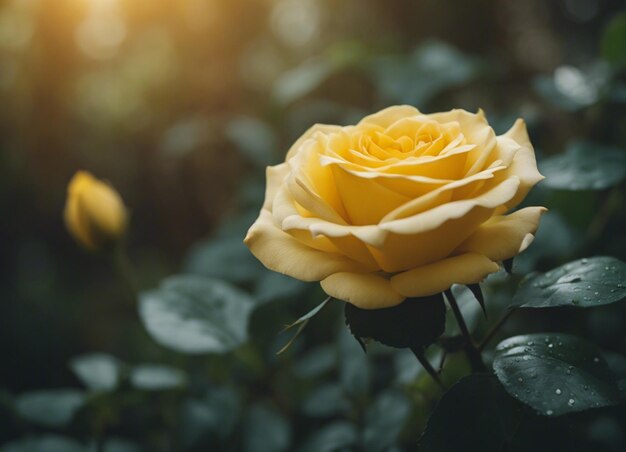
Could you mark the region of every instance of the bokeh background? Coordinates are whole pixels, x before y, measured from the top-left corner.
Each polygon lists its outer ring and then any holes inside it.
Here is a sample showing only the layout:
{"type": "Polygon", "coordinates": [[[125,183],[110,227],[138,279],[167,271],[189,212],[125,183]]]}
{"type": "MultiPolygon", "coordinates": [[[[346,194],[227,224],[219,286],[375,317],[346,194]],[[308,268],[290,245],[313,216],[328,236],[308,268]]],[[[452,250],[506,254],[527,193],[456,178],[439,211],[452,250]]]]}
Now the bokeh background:
{"type": "MultiPolygon", "coordinates": [[[[260,398],[292,420],[287,451],[331,419],[344,417],[316,407],[299,419],[286,408],[275,388],[289,379],[289,370],[276,371],[275,349],[281,324],[296,318],[324,297],[317,288],[291,291],[265,285],[286,299],[270,309],[252,324],[252,341],[268,347],[254,357],[275,363],[255,370],[255,376],[238,379],[250,369],[227,360],[184,358],[159,348],[145,333],[132,304],[132,297],[106,260],[81,250],[67,233],[61,220],[67,183],[76,170],[85,169],[110,182],[121,193],[132,214],[126,246],[144,288],[155,287],[162,278],[181,271],[222,276],[259,295],[246,278],[257,270],[239,243],[258,210],[263,194],[263,168],[282,159],[291,142],[315,122],[348,124],[384,106],[408,102],[426,113],[455,108],[484,109],[497,132],[504,132],[518,116],[526,119],[540,158],[560,154],[576,139],[621,148],[626,144],[626,87],[622,70],[626,40],[623,27],[607,36],[607,28],[624,8],[622,0],[393,0],[98,0],[2,0],[0,6],[0,357],[0,443],[48,429],[21,424],[9,406],[16,395],[32,390],[81,386],[67,362],[83,353],[104,352],[130,363],[157,362],[188,369],[211,365],[213,382],[232,379],[243,406],[260,398]]],[[[600,254],[626,257],[626,218],[622,185],[611,189],[577,191],[538,189],[533,196],[550,207],[537,248],[517,263],[521,272],[549,268],[571,258],[600,254]]],[[[106,424],[111,431],[151,450],[179,450],[174,440],[180,394],[164,394],[130,402],[106,424]],[[124,409],[142,421],[125,422],[124,409]]],[[[616,351],[626,349],[624,309],[567,321],[616,351]]],[[[336,309],[325,316],[287,360],[333,341],[340,317],[336,309]]],[[[610,421],[598,435],[609,451],[626,444],[624,426],[610,421]]],[[[566,328],[564,319],[547,316],[536,327],[551,330],[566,328]]],[[[88,441],[91,431],[86,420],[65,429],[88,441]]],[[[228,447],[254,449],[234,432],[228,447]]],[[[309,394],[318,374],[310,382],[297,384],[299,394],[309,394]]],[[[188,443],[200,450],[206,443],[188,443]]]]}

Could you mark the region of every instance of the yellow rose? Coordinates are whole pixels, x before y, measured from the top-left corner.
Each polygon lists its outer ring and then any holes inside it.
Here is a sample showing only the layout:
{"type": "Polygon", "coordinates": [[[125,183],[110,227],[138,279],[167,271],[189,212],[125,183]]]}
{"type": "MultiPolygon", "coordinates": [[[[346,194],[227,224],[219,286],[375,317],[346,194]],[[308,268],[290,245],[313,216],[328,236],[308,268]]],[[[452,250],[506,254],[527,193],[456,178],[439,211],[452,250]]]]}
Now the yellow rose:
{"type": "Polygon", "coordinates": [[[389,307],[399,304],[406,298],[431,295],[448,289],[453,283],[466,284],[476,283],[500,268],[496,262],[515,257],[532,242],[541,215],[546,209],[542,207],[529,207],[504,215],[522,201],[532,187],[544,177],[537,170],[535,156],[523,120],[518,120],[508,132],[497,137],[481,110],[476,115],[463,110],[424,115],[411,106],[394,106],[367,117],[354,126],[315,125],[299,138],[288,152],[284,163],[268,168],[265,201],[259,217],[249,230],[245,242],[257,258],[269,269],[306,281],[319,281],[327,294],[365,309],[389,307]]]}
{"type": "Polygon", "coordinates": [[[117,241],[125,233],[127,221],[127,213],[121,197],[116,190],[109,185],[93,177],[89,172],[79,171],[74,175],[68,186],[68,191],[64,214],[65,223],[72,236],[82,245],[91,250],[98,250],[117,241]]]}

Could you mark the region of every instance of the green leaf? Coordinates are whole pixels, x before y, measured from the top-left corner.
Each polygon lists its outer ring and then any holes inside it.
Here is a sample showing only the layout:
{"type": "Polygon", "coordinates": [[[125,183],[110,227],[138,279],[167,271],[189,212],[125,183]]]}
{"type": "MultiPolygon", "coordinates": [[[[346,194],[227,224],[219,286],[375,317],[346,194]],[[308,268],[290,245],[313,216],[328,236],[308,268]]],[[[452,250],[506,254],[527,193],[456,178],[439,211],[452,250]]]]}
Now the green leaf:
{"type": "Polygon", "coordinates": [[[553,106],[566,111],[573,112],[579,111],[592,105],[598,101],[602,89],[606,84],[608,76],[605,65],[596,65],[582,70],[579,68],[571,66],[561,66],[557,68],[552,76],[543,75],[536,77],[533,81],[533,86],[536,92],[541,95],[543,99],[553,106]]]}
{"type": "Polygon", "coordinates": [[[540,171],[547,178],[542,182],[542,186],[554,189],[571,190],[602,190],[618,184],[626,177],[626,152],[623,150],[582,141],[577,141],[570,144],[564,153],[550,157],[539,162],[540,171]]]}
{"type": "Polygon", "coordinates": [[[269,451],[276,452],[284,451],[288,450],[291,440],[291,428],[287,420],[278,412],[274,409],[264,405],[256,404],[251,407],[246,416],[244,421],[243,450],[246,452],[265,452],[269,451]]]}
{"type": "Polygon", "coordinates": [[[513,299],[513,305],[517,305],[522,308],[547,308],[559,306],[567,306],[584,308],[604,305],[616,302],[626,298],[626,264],[614,257],[598,256],[600,257],[585,258],[571,262],[545,273],[532,275],[524,280],[513,299]]]}
{"type": "Polygon", "coordinates": [[[358,340],[367,339],[372,339],[389,346],[399,348],[423,349],[434,342],[444,331],[446,310],[442,294],[437,294],[429,297],[409,298],[399,305],[388,308],[367,310],[359,308],[349,303],[345,304],[345,320],[351,332],[358,340]]]}
{"type": "Polygon", "coordinates": [[[240,117],[234,119],[228,123],[225,131],[228,138],[235,143],[242,154],[258,167],[263,169],[267,166],[277,163],[277,151],[278,147],[276,137],[272,129],[265,123],[257,118],[247,117],[240,117]]]}
{"type": "Polygon", "coordinates": [[[626,65],[626,46],[623,44],[626,43],[626,11],[613,17],[604,31],[602,39],[602,54],[604,58],[612,64],[619,67],[626,65]]]}
{"type": "Polygon", "coordinates": [[[158,289],[142,293],[140,297],[139,312],[145,327],[156,342],[168,348],[183,353],[224,353],[234,349],[246,341],[249,317],[253,307],[253,301],[246,293],[223,281],[188,275],[182,275],[165,279],[158,289]]]}
{"type": "Polygon", "coordinates": [[[69,366],[79,379],[89,390],[96,391],[110,391],[116,388],[119,380],[121,364],[117,358],[106,354],[98,353],[94,353],[76,357],[71,360],[69,366]]]}
{"type": "Polygon", "coordinates": [[[354,424],[346,421],[338,421],[324,427],[320,430],[308,437],[303,447],[298,450],[301,452],[332,452],[340,450],[355,450],[350,446],[354,446],[358,440],[358,432],[354,424]]]}
{"type": "Polygon", "coordinates": [[[0,450],[3,452],[85,452],[85,448],[78,442],[74,439],[57,435],[45,435],[35,438],[26,438],[13,441],[2,445],[0,450]]]}
{"type": "Polygon", "coordinates": [[[581,338],[564,334],[551,333],[524,335],[510,338],[500,343],[496,348],[493,367],[499,380],[511,395],[544,415],[558,415],[617,404],[620,400],[620,395],[612,374],[600,350],[593,344],[581,338]]]}
{"type": "Polygon", "coordinates": [[[462,379],[443,395],[430,417],[419,443],[419,452],[466,451],[499,452],[505,450],[515,431],[521,411],[521,405],[508,395],[493,375],[473,374],[462,379]]]}
{"type": "Polygon", "coordinates": [[[57,389],[55,390],[42,390],[25,393],[17,397],[16,402],[16,410],[21,417],[31,422],[39,424],[48,427],[56,428],[65,426],[71,422],[75,413],[82,407],[85,401],[85,396],[83,392],[75,389],[57,389]]]}
{"type": "Polygon", "coordinates": [[[365,414],[365,422],[363,434],[363,442],[366,451],[371,452],[385,451],[395,444],[400,433],[404,427],[411,413],[411,403],[405,394],[396,389],[391,389],[383,392],[369,405],[365,414]]]}
{"type": "Polygon", "coordinates": [[[133,387],[143,390],[167,390],[180,388],[187,384],[187,377],[185,373],[178,369],[161,365],[143,364],[135,367],[131,370],[130,377],[130,381],[133,387]]]}

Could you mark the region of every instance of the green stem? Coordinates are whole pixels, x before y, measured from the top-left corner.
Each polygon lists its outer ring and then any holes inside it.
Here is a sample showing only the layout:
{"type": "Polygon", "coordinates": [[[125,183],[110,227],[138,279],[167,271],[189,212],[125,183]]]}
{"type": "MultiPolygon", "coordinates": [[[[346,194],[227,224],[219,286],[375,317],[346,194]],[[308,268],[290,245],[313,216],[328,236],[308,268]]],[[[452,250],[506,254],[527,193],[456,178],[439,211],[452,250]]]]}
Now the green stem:
{"type": "Polygon", "coordinates": [[[134,268],[123,245],[121,244],[116,244],[111,253],[112,262],[118,274],[128,287],[133,297],[133,302],[137,300],[137,297],[140,291],[138,282],[135,275],[134,268]]]}
{"type": "Polygon", "coordinates": [[[456,300],[456,299],[449,288],[444,292],[455,317],[460,330],[465,340],[464,351],[467,357],[473,372],[484,372],[488,370],[482,360],[480,352],[476,347],[473,341],[456,300]]]}
{"type": "Polygon", "coordinates": [[[419,363],[423,366],[426,371],[433,379],[444,392],[447,389],[441,380],[438,373],[432,366],[425,356],[423,350],[419,349],[411,348],[411,350],[417,359],[419,363]]]}
{"type": "Polygon", "coordinates": [[[478,346],[478,350],[482,351],[499,330],[500,328],[516,310],[515,308],[509,308],[501,317],[491,328],[486,334],[478,346]]]}

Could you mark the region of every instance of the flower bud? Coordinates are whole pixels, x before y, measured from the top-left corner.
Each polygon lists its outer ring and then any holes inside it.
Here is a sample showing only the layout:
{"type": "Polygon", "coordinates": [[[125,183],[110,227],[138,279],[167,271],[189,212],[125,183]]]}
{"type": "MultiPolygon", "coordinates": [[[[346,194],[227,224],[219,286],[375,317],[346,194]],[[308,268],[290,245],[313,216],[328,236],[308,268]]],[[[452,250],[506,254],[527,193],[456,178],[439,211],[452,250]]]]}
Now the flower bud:
{"type": "Polygon", "coordinates": [[[97,179],[87,172],[79,171],[74,176],[69,183],[64,215],[66,226],[71,235],[76,239],[79,244],[90,250],[99,250],[118,241],[125,232],[127,223],[127,212],[119,193],[112,187],[106,183],[97,179]]]}

